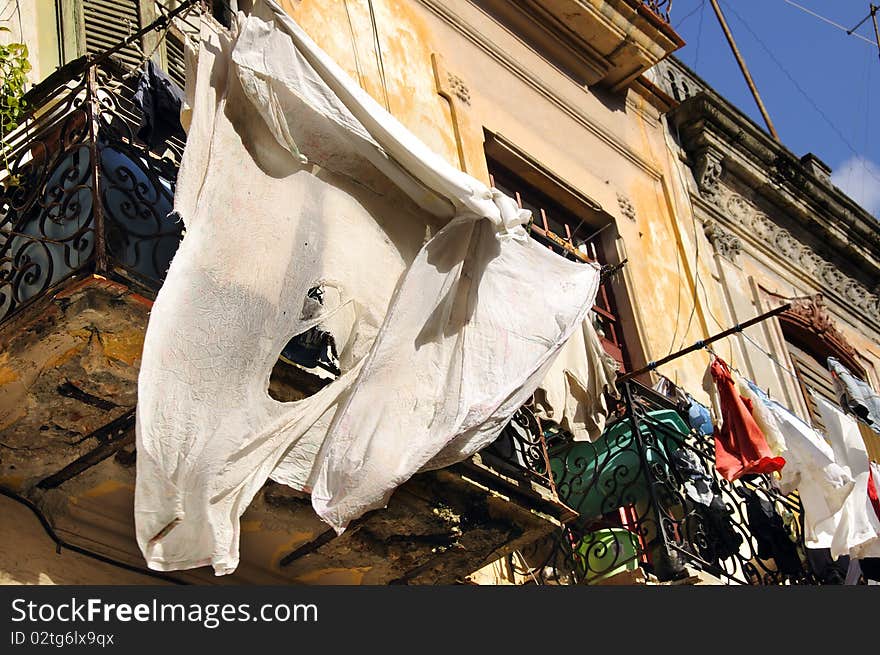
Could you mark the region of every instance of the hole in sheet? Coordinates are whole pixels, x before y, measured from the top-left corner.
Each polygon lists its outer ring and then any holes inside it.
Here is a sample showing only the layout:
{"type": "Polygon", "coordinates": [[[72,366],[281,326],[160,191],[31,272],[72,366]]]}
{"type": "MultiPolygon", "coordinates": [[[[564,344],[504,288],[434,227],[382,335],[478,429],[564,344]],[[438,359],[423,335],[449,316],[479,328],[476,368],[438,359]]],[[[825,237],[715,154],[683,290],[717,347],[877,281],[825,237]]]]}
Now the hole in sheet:
{"type": "MultiPolygon", "coordinates": [[[[273,399],[283,402],[290,402],[303,399],[313,394],[337,378],[341,374],[337,341],[333,331],[335,326],[320,323],[308,330],[291,338],[282,349],[274,366],[270,379],[268,393],[273,399]]],[[[339,300],[332,295],[339,293],[336,289],[329,289],[322,285],[317,285],[309,289],[303,303],[302,319],[309,320],[319,315],[339,300]]]]}

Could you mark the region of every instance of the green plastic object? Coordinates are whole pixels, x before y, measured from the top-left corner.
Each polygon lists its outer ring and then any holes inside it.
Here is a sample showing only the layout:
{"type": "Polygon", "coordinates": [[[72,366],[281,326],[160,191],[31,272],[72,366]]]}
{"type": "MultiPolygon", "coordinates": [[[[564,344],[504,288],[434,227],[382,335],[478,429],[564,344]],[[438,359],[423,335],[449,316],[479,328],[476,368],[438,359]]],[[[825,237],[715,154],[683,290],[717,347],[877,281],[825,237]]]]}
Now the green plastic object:
{"type": "MultiPolygon", "coordinates": [[[[642,467],[637,443],[633,438],[630,420],[624,418],[607,429],[597,441],[569,443],[550,454],[551,471],[561,500],[580,514],[581,518],[592,518],[606,514],[622,506],[634,503],[648,497],[649,491],[645,472],[642,467]]],[[[658,463],[668,471],[669,455],[681,445],[689,432],[687,424],[675,410],[658,410],[648,414],[654,421],[666,426],[668,430],[654,429],[657,446],[647,448],[646,459],[651,464],[658,463]]],[[[650,434],[649,426],[643,422],[639,431],[647,438],[650,434]]]]}
{"type": "Polygon", "coordinates": [[[583,568],[584,579],[585,583],[595,583],[625,571],[637,569],[639,562],[637,557],[638,551],[638,540],[636,535],[630,531],[622,528],[608,528],[586,534],[579,542],[576,550],[580,557],[580,563],[583,568]]]}

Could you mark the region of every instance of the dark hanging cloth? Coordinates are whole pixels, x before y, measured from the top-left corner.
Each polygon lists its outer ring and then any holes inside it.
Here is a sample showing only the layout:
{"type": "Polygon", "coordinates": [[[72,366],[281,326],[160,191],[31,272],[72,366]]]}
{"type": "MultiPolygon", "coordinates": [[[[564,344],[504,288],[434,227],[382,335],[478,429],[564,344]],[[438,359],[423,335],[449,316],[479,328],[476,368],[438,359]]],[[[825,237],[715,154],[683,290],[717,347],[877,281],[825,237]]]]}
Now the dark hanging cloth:
{"type": "Polygon", "coordinates": [[[742,536],[734,529],[729,511],[721,497],[716,495],[712,500],[709,506],[703,506],[697,505],[695,511],[702,521],[707,533],[709,549],[709,560],[717,559],[722,560],[737,554],[742,543],[742,536]]]}
{"type": "Polygon", "coordinates": [[[880,581],[880,558],[867,558],[859,560],[860,567],[863,575],[867,580],[880,581]]]}
{"type": "Polygon", "coordinates": [[[185,94],[152,60],[148,60],[138,80],[136,92],[133,97],[133,102],[141,111],[141,121],[136,135],[152,150],[164,150],[166,141],[173,136],[185,141],[186,136],[180,122],[180,113],[185,94]]]}
{"type": "Polygon", "coordinates": [[[707,544],[698,555],[710,562],[727,558],[737,553],[742,542],[742,537],[733,527],[729,510],[718,493],[711,477],[697,455],[690,449],[683,446],[672,453],[671,460],[679,474],[687,497],[692,501],[692,519],[687,520],[688,539],[691,544],[707,544]]]}
{"type": "MultiPolygon", "coordinates": [[[[281,352],[281,359],[298,364],[307,368],[320,367],[337,376],[341,374],[335,340],[331,333],[318,324],[301,334],[290,339],[281,352]]],[[[303,317],[310,318],[316,315],[324,305],[324,290],[320,285],[310,289],[304,302],[303,317]]]]}
{"type": "Polygon", "coordinates": [[[776,511],[771,501],[761,497],[751,489],[745,489],[744,493],[746,500],[746,507],[749,526],[758,544],[757,554],[760,559],[774,559],[780,573],[792,575],[798,575],[801,571],[801,564],[797,551],[796,546],[792,541],[782,519],[776,511]]]}
{"type": "Polygon", "coordinates": [[[848,555],[843,555],[836,560],[832,560],[830,548],[817,549],[807,548],[806,553],[807,559],[812,570],[821,584],[828,585],[843,585],[845,582],[850,560],[848,555]]]}
{"type": "Polygon", "coordinates": [[[785,464],[784,458],[774,456],[767,443],[766,438],[752,416],[752,405],[750,400],[742,397],[738,392],[728,365],[717,356],[711,364],[710,370],[718,390],[723,422],[721,428],[715,430],[716,469],[726,480],[731,481],[748,474],[765,474],[780,470],[785,464]]]}

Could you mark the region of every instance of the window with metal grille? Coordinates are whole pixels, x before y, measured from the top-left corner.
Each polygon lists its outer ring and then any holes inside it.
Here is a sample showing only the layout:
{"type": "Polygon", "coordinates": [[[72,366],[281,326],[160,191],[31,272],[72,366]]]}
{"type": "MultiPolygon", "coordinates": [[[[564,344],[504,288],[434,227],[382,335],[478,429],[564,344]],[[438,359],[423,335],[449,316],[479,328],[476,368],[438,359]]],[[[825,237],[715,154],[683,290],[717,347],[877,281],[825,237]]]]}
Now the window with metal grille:
{"type": "MultiPolygon", "coordinates": [[[[489,156],[488,161],[492,185],[516,199],[520,207],[531,210],[532,218],[528,228],[532,237],[561,256],[574,260],[597,262],[603,265],[609,263],[604,251],[595,224],[567,208],[545,191],[533,186],[489,156]]],[[[604,348],[618,363],[621,371],[629,370],[631,366],[625,343],[617,304],[608,281],[600,284],[593,310],[594,323],[604,348]]]]}
{"type": "MultiPolygon", "coordinates": [[[[812,423],[819,431],[825,433],[826,427],[818,411],[813,394],[823,398],[836,405],[840,403],[832,375],[827,366],[827,357],[832,355],[842,359],[840,351],[817,336],[809,334],[803,330],[783,320],[782,325],[788,352],[812,423]]],[[[880,463],[880,436],[865,424],[860,424],[860,430],[870,459],[880,463]]],[[[845,363],[856,376],[866,379],[865,373],[853,360],[845,363]]]]}

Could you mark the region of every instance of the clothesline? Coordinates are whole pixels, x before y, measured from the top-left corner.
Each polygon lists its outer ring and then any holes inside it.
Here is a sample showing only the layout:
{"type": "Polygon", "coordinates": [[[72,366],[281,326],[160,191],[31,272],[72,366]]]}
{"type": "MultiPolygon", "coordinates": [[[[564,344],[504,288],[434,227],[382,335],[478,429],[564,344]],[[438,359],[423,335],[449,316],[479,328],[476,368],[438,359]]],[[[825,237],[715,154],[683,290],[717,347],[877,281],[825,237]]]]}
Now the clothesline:
{"type": "Polygon", "coordinates": [[[756,342],[743,332],[743,336],[760,352],[768,357],[772,363],[802,385],[811,393],[818,393],[814,388],[807,383],[796,373],[779,362],[775,355],[765,350],[756,342]]]}
{"type": "Polygon", "coordinates": [[[658,367],[668,363],[690,353],[701,349],[716,341],[741,332],[747,328],[786,311],[791,308],[791,304],[787,303],[753,318],[741,324],[736,325],[721,332],[704,339],[699,340],[685,348],[656,361],[650,362],[645,366],[635,371],[617,377],[617,381],[622,382],[637,376],[654,370],[658,367]]]}

